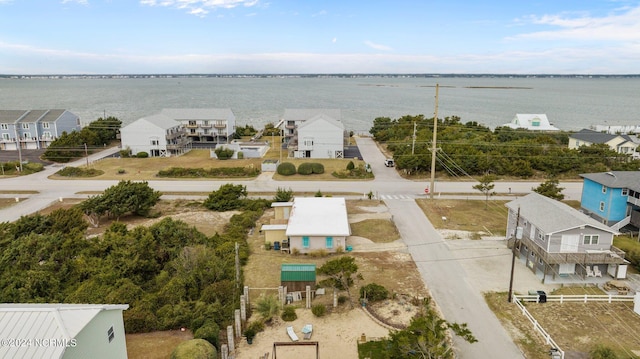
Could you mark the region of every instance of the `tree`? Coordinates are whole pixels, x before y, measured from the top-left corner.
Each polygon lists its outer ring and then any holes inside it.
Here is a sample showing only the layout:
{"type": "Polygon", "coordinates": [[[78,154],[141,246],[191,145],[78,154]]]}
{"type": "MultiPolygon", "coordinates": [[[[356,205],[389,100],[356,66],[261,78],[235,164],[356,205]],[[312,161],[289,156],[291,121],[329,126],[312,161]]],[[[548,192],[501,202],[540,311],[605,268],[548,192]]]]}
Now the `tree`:
{"type": "Polygon", "coordinates": [[[80,204],[80,208],[88,217],[91,223],[95,226],[99,224],[100,217],[106,214],[117,219],[123,215],[129,213],[144,216],[148,215],[149,211],[160,199],[161,193],[152,189],[147,182],[120,181],[117,185],[109,187],[100,195],[91,197],[87,200],[80,204]]]}
{"type": "Polygon", "coordinates": [[[209,209],[217,211],[227,211],[241,208],[243,204],[243,200],[247,195],[246,186],[227,183],[221,186],[217,191],[213,191],[204,202],[204,206],[209,209]]]}
{"type": "Polygon", "coordinates": [[[565,188],[559,187],[559,182],[556,178],[551,178],[544,182],[539,185],[538,187],[532,188],[533,191],[544,196],[560,201],[564,199],[564,195],[560,192],[565,188]]]}
{"type": "Polygon", "coordinates": [[[493,175],[487,174],[480,178],[479,184],[473,186],[473,188],[479,191],[485,195],[485,209],[488,205],[488,198],[496,194],[493,191],[495,184],[492,182],[496,179],[493,175]]]}
{"type": "Polygon", "coordinates": [[[389,358],[411,358],[446,359],[454,357],[454,352],[448,337],[448,329],[470,343],[475,343],[477,340],[468,328],[466,324],[451,323],[439,317],[434,309],[430,306],[430,300],[425,300],[423,312],[413,318],[409,326],[405,330],[395,331],[391,332],[389,342],[389,358]]]}
{"type": "Polygon", "coordinates": [[[270,295],[259,298],[256,304],[255,310],[260,314],[263,321],[267,322],[271,321],[273,317],[277,317],[280,313],[280,303],[275,295],[270,295]]]}
{"type": "Polygon", "coordinates": [[[320,284],[332,287],[337,289],[346,291],[352,308],[354,307],[349,288],[354,284],[354,276],[361,279],[361,275],[357,273],[358,267],[355,262],[355,258],[350,256],[344,256],[337,259],[333,260],[327,262],[318,269],[318,273],[328,276],[328,278],[321,281],[320,284]]]}
{"type": "Polygon", "coordinates": [[[278,187],[275,195],[273,201],[276,202],[290,202],[293,198],[293,192],[291,188],[290,187],[287,191],[283,188],[278,187]]]}

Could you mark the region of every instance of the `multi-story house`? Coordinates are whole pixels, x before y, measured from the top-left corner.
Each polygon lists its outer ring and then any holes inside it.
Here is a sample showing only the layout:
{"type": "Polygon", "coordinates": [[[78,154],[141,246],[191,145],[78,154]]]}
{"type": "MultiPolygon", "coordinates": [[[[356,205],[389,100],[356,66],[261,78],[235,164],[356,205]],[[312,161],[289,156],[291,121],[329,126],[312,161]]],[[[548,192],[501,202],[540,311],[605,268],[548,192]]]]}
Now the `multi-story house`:
{"type": "Polygon", "coordinates": [[[22,149],[40,149],[47,148],[51,143],[65,132],[69,133],[81,129],[80,120],[78,116],[66,110],[60,109],[53,109],[49,110],[0,110],[0,150],[17,150],[18,146],[22,149]]]}
{"type": "Polygon", "coordinates": [[[195,146],[211,147],[209,145],[228,143],[235,132],[236,122],[235,116],[231,109],[227,108],[204,108],[202,109],[162,109],[161,114],[181,123],[186,129],[187,136],[195,146]]]}
{"type": "Polygon", "coordinates": [[[581,205],[582,211],[598,221],[612,227],[614,230],[620,230],[626,226],[630,226],[635,227],[635,232],[640,226],[640,171],[612,171],[608,172],[581,174],[583,178],[583,185],[581,201],[581,205]]]}
{"type": "Polygon", "coordinates": [[[139,119],[121,129],[121,137],[122,147],[130,150],[132,155],[136,155],[140,152],[145,152],[152,157],[168,157],[181,155],[191,150],[191,141],[188,137],[185,127],[179,122],[163,114],[157,114],[151,116],[139,119]]]}
{"type": "Polygon", "coordinates": [[[514,252],[524,259],[528,268],[541,277],[544,284],[545,279],[558,279],[558,277],[569,277],[584,278],[606,275],[616,278],[625,278],[628,264],[623,251],[613,246],[613,238],[618,232],[573,208],[558,201],[533,192],[506,204],[508,209],[507,236],[516,248],[514,252]]]}
{"type": "Polygon", "coordinates": [[[342,123],[339,109],[286,109],[283,120],[285,135],[285,141],[287,145],[288,153],[290,157],[301,158],[344,158],[344,144],[348,136],[342,123]]]}

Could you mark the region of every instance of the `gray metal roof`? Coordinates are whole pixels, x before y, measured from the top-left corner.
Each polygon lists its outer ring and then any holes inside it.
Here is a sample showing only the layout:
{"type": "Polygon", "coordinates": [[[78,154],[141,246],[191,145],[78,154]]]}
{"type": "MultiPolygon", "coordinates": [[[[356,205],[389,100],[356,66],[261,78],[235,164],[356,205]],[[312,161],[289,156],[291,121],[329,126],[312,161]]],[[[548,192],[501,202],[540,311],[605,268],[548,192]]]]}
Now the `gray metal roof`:
{"type": "Polygon", "coordinates": [[[187,108],[183,109],[162,109],[161,114],[179,121],[182,120],[214,120],[218,119],[222,120],[226,120],[231,117],[235,116],[230,108],[187,108]]]}
{"type": "Polygon", "coordinates": [[[283,118],[288,121],[305,121],[310,119],[318,115],[323,114],[332,118],[338,121],[342,121],[341,114],[341,109],[333,109],[319,108],[317,109],[285,109],[283,118]]]}
{"type": "MultiPolygon", "coordinates": [[[[104,305],[82,304],[0,304],[0,339],[14,338],[27,340],[43,339],[65,339],[69,340],[74,338],[103,310],[127,310],[129,305],[104,305]]],[[[13,346],[1,345],[0,350],[0,357],[5,358],[62,358],[65,349],[63,346],[41,346],[37,345],[13,346]]]]}
{"type": "Polygon", "coordinates": [[[579,211],[561,202],[533,192],[525,196],[505,204],[510,209],[517,212],[520,207],[520,218],[525,219],[543,232],[547,234],[555,233],[583,226],[589,226],[603,230],[612,233],[618,233],[607,226],[601,223],[579,211]]]}
{"type": "Polygon", "coordinates": [[[47,110],[0,110],[0,123],[8,123],[27,122],[31,123],[39,121],[51,122],[55,122],[66,110],[62,109],[49,109],[47,110]]]}
{"type": "Polygon", "coordinates": [[[581,177],[585,178],[610,188],[625,188],[640,192],[640,171],[611,171],[608,172],[580,174],[581,177]]]}

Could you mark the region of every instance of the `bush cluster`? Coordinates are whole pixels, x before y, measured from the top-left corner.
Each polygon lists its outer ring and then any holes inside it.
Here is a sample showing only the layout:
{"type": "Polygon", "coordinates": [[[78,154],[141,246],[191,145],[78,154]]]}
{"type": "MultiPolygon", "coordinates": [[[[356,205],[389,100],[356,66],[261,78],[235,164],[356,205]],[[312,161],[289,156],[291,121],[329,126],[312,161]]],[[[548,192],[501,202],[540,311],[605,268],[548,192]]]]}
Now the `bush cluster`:
{"type": "Polygon", "coordinates": [[[86,168],[74,167],[68,166],[58,171],[57,174],[61,176],[68,177],[93,177],[98,176],[104,173],[103,171],[92,168],[86,168]]]}
{"type": "Polygon", "coordinates": [[[277,173],[284,176],[290,176],[296,174],[296,168],[294,164],[289,162],[285,162],[280,164],[277,168],[277,173]]]}
{"type": "Polygon", "coordinates": [[[215,153],[218,159],[223,160],[231,159],[235,151],[232,149],[223,147],[219,147],[214,150],[215,153]]]}
{"type": "Polygon", "coordinates": [[[173,178],[210,178],[233,177],[255,177],[260,174],[260,170],[256,168],[240,167],[228,167],[204,169],[205,168],[192,168],[172,167],[168,169],[159,171],[157,175],[158,177],[173,178]]]}
{"type": "Polygon", "coordinates": [[[326,313],[326,306],[322,304],[315,304],[317,305],[313,305],[311,309],[313,314],[317,317],[321,317],[325,315],[326,313]]]}
{"type": "Polygon", "coordinates": [[[305,162],[305,163],[300,164],[298,168],[297,173],[303,175],[317,174],[321,174],[324,173],[324,166],[320,163],[309,163],[305,162]]]}
{"type": "Polygon", "coordinates": [[[295,311],[295,307],[291,306],[285,306],[283,309],[282,315],[281,316],[282,320],[289,322],[297,319],[297,315],[295,311]]]}
{"type": "Polygon", "coordinates": [[[389,293],[387,289],[383,286],[375,283],[370,283],[360,288],[359,292],[362,299],[366,297],[367,301],[372,302],[384,300],[389,298],[389,293]]]}

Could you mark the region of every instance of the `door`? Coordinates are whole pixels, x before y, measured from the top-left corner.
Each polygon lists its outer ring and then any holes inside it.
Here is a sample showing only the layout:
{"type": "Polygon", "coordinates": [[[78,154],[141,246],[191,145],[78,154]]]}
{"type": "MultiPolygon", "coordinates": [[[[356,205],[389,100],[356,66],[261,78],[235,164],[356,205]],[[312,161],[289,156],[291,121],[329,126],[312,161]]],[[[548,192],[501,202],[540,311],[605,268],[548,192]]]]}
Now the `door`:
{"type": "Polygon", "coordinates": [[[574,234],[576,235],[562,235],[561,242],[560,252],[578,252],[579,240],[580,239],[578,234],[574,234]]]}

